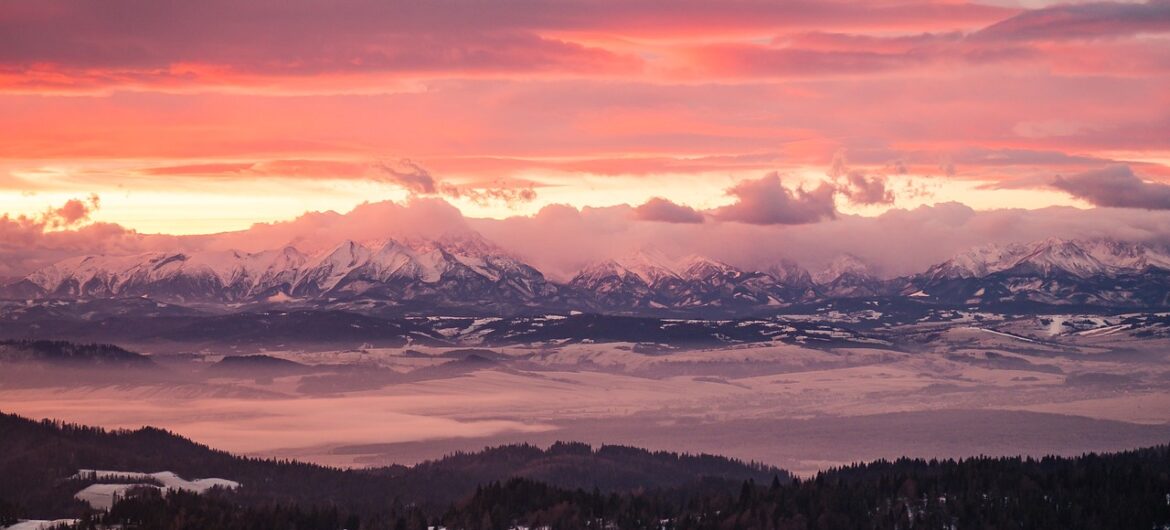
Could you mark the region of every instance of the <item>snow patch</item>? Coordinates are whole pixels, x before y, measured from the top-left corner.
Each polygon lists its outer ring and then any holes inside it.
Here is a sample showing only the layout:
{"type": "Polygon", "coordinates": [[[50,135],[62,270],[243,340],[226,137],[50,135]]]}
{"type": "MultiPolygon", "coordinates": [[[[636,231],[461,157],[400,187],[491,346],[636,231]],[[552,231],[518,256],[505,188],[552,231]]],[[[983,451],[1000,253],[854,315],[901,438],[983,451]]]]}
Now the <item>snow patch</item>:
{"type": "Polygon", "coordinates": [[[201,494],[214,487],[229,489],[235,489],[241,486],[239,482],[218,478],[208,478],[187,480],[170,471],[152,473],[82,469],[72,477],[78,479],[114,480],[125,481],[142,481],[137,483],[113,484],[93,484],[78,492],[74,497],[98,509],[108,509],[129,489],[142,486],[153,487],[168,491],[182,490],[201,494]],[[162,483],[161,488],[153,484],[153,480],[162,483]]]}
{"type": "Polygon", "coordinates": [[[79,519],[59,519],[55,520],[21,520],[13,525],[2,527],[3,530],[43,530],[62,525],[72,525],[78,523],[79,519]]]}

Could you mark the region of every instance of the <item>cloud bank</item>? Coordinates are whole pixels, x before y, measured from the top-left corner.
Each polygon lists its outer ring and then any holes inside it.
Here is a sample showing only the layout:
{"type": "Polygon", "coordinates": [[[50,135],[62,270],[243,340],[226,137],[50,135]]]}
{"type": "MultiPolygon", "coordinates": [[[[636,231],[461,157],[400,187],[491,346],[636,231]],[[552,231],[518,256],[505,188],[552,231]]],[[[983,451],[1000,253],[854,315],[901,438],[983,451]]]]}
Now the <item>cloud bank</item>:
{"type": "Polygon", "coordinates": [[[799,2],[739,0],[729,3],[588,0],[484,2],[437,0],[421,3],[365,0],[172,3],[132,0],[112,5],[46,0],[6,5],[0,27],[0,190],[15,207],[0,219],[0,275],[12,274],[70,253],[213,248],[263,249],[290,243],[315,249],[341,238],[370,239],[474,228],[555,271],[569,271],[583,262],[651,244],[675,254],[702,253],[747,266],[784,256],[813,266],[839,252],[852,252],[898,272],[979,242],[1099,233],[1127,238],[1161,238],[1170,168],[1164,161],[1169,131],[1170,1],[1008,5],[946,0],[799,2]],[[127,227],[141,219],[174,218],[174,204],[216,204],[249,204],[205,226],[225,234],[176,238],[145,236],[127,227]],[[975,211],[1008,205],[1084,205],[1100,208],[975,211]],[[47,210],[38,197],[76,197],[47,210]],[[885,212],[866,219],[847,214],[885,212]]]}
{"type": "Polygon", "coordinates": [[[1052,186],[1098,206],[1129,208],[1140,208],[1152,210],[1170,210],[1170,185],[1143,181],[1129,166],[1115,165],[1106,168],[1078,173],[1067,177],[1059,176],[1054,179],[1052,186]]]}
{"type": "Polygon", "coordinates": [[[1098,206],[1088,210],[1069,207],[978,210],[954,201],[910,209],[894,208],[874,217],[842,214],[836,207],[836,199],[862,203],[888,200],[890,194],[880,176],[871,177],[845,167],[843,160],[829,169],[830,179],[811,189],[786,187],[779,172],[737,182],[725,190],[732,204],[702,211],[656,197],[637,206],[577,207],[561,204],[547,205],[533,215],[500,219],[470,218],[442,197],[444,184],[416,164],[403,164],[392,175],[419,191],[405,201],[365,202],[348,212],[309,212],[288,221],[258,223],[246,230],[195,236],[142,235],[115,224],[92,222],[89,217],[101,204],[99,196],[70,200],[37,216],[0,216],[0,276],[14,277],[66,257],[94,253],[123,254],[150,251],[238,250],[256,252],[291,245],[310,253],[324,251],[346,240],[373,242],[394,238],[431,238],[475,230],[558,280],[565,280],[582,267],[597,260],[618,257],[646,248],[656,248],[670,256],[704,255],[744,267],[762,269],[786,259],[816,270],[841,254],[858,255],[889,275],[913,273],[978,245],[1033,241],[1048,238],[1107,238],[1170,244],[1170,185],[1144,181],[1130,167],[1119,165],[1021,184],[1028,186],[1048,185],[1098,206]]]}

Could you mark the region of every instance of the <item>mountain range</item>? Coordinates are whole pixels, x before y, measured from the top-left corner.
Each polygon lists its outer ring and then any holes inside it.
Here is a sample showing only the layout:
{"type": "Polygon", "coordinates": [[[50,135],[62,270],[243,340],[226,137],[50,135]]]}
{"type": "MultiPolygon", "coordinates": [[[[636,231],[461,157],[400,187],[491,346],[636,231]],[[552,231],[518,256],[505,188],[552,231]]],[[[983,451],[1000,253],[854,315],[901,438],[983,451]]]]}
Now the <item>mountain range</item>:
{"type": "Polygon", "coordinates": [[[1033,243],[977,248],[931,267],[925,272],[895,281],[893,294],[930,299],[948,303],[974,305],[1013,301],[1055,305],[1079,305],[1117,307],[1162,307],[1170,305],[1170,252],[1147,245],[1106,239],[1076,240],[1050,239],[1033,243]]]}
{"type": "Polygon", "coordinates": [[[882,279],[866,261],[846,254],[815,275],[791,262],[779,262],[760,270],[746,270],[700,255],[674,261],[651,249],[591,264],[564,283],[552,282],[537,269],[472,232],[430,239],[344,242],[324,252],[308,255],[291,246],[257,253],[229,251],[161,252],[127,256],[90,255],[71,258],[34,272],[5,286],[0,292],[8,300],[74,300],[146,298],[174,304],[230,308],[259,306],[322,307],[365,310],[394,309],[419,313],[437,313],[471,309],[480,313],[516,314],[544,310],[618,313],[712,311],[729,313],[766,310],[835,300],[882,298],[951,305],[982,306],[1017,303],[1117,307],[1162,307],[1170,305],[1170,251],[1149,245],[1105,239],[1042,241],[975,248],[914,275],[882,279]]]}

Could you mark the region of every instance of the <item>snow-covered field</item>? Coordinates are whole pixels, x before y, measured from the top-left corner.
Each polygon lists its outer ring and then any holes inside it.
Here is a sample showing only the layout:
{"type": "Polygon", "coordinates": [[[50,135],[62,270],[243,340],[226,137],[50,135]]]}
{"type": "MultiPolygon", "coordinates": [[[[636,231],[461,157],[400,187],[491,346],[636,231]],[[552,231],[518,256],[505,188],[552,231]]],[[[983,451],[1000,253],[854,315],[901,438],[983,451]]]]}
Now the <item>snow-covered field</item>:
{"type": "Polygon", "coordinates": [[[205,478],[193,480],[187,480],[169,471],[151,473],[120,471],[81,469],[73,478],[81,479],[108,480],[118,481],[118,483],[99,483],[90,485],[75,494],[75,498],[81,500],[98,509],[110,509],[118,497],[123,497],[126,491],[136,487],[153,487],[168,491],[175,490],[203,493],[214,487],[233,489],[240,487],[239,483],[231,480],[216,478],[205,478]]]}

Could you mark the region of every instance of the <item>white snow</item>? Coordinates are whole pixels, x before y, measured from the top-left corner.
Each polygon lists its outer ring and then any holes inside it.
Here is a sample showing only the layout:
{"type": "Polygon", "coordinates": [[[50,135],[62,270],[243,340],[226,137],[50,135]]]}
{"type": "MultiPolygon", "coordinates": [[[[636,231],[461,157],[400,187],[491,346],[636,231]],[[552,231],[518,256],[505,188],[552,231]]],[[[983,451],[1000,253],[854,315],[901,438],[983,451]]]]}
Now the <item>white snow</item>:
{"type": "Polygon", "coordinates": [[[1113,325],[1095,328],[1079,332],[1079,335],[1092,337],[1095,336],[1103,336],[1112,335],[1126,329],[1128,325],[1122,324],[1116,324],[1118,325],[1113,325]]]}
{"type": "MultiPolygon", "coordinates": [[[[400,278],[430,283],[438,282],[444,274],[461,265],[494,282],[501,280],[507,272],[524,270],[524,265],[475,234],[443,236],[439,240],[386,241],[378,248],[347,240],[330,249],[310,257],[291,247],[254,253],[236,251],[162,252],[115,256],[95,255],[70,258],[36,271],[25,278],[48,292],[70,292],[78,296],[82,289],[94,294],[113,295],[161,282],[183,278],[211,287],[233,287],[236,292],[253,295],[286,285],[300,290],[310,286],[322,292],[334,289],[356,271],[377,282],[400,278]]],[[[275,302],[289,301],[282,291],[269,300],[275,302]]]]}
{"type": "Polygon", "coordinates": [[[985,328],[970,328],[985,332],[995,335],[1016,340],[1032,343],[1036,343],[1036,340],[1031,339],[1017,335],[1012,334],[985,328]]]}
{"type": "Polygon", "coordinates": [[[83,489],[74,495],[74,497],[88,504],[95,509],[109,510],[118,499],[124,496],[125,492],[130,489],[141,486],[148,487],[156,487],[156,486],[140,484],[93,484],[83,489]]]}
{"type": "Polygon", "coordinates": [[[851,254],[843,254],[832,260],[827,267],[813,275],[812,279],[819,284],[829,284],[847,274],[864,277],[871,277],[875,276],[872,266],[861,258],[851,254]]]}
{"type": "Polygon", "coordinates": [[[19,520],[16,524],[4,527],[0,527],[3,530],[42,530],[60,525],[77,523],[78,519],[58,519],[54,520],[19,520]]]}
{"type": "Polygon", "coordinates": [[[187,480],[170,471],[152,473],[82,469],[72,478],[82,479],[93,478],[99,480],[142,481],[138,483],[128,483],[108,484],[100,483],[91,485],[78,492],[75,497],[99,509],[109,509],[120,495],[129,489],[138,486],[157,487],[149,482],[156,481],[162,484],[162,489],[169,491],[176,490],[203,493],[214,487],[233,489],[240,487],[240,482],[218,478],[207,478],[187,480]]]}
{"type": "Polygon", "coordinates": [[[934,266],[927,271],[928,275],[935,278],[976,278],[1003,271],[1025,264],[1036,268],[1045,273],[1058,270],[1084,277],[1099,274],[1114,274],[1120,272],[1137,272],[1149,267],[1153,267],[1170,270],[1170,253],[1141,243],[1123,242],[1107,239],[1067,240],[1051,238],[1046,240],[1025,244],[991,245],[975,248],[934,266]]]}

